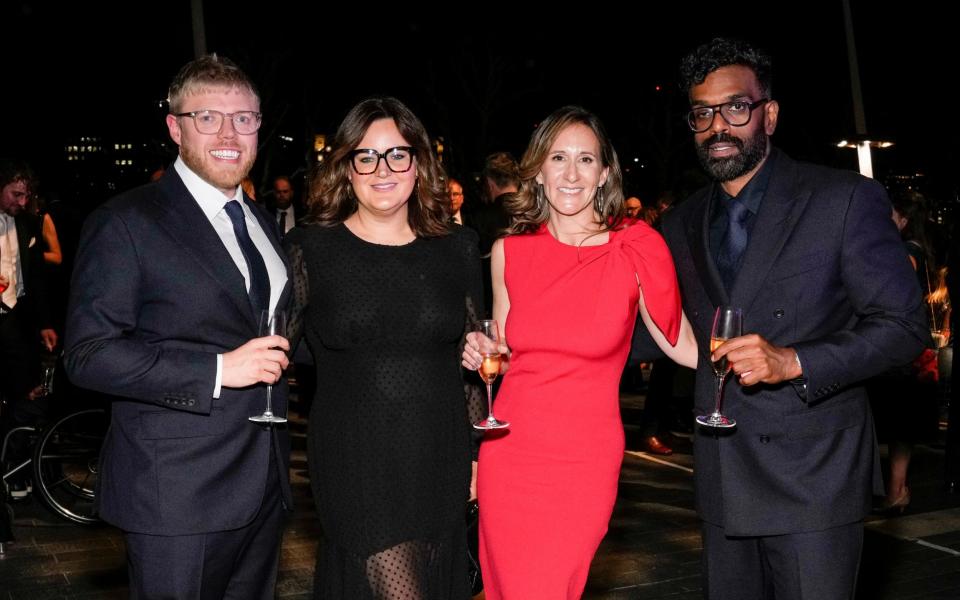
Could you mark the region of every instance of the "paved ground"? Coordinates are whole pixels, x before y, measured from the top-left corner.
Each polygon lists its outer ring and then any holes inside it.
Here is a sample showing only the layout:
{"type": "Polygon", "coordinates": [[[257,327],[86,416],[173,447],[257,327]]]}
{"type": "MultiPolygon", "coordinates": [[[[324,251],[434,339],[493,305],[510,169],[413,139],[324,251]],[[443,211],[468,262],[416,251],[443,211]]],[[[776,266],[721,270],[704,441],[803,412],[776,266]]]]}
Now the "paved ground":
{"type": "MultiPolygon", "coordinates": [[[[689,438],[672,438],[676,454],[660,459],[633,450],[639,448],[639,411],[643,397],[626,395],[622,400],[629,447],[621,473],[620,494],[609,532],[594,562],[585,597],[591,599],[701,599],[699,576],[700,541],[697,520],[692,508],[692,461],[689,438]]],[[[943,492],[943,449],[934,444],[917,448],[911,475],[913,502],[904,514],[891,519],[873,518],[868,521],[858,600],[960,599],[960,496],[943,492]]],[[[81,527],[62,522],[33,500],[16,505],[15,529],[19,539],[0,561],[0,600],[126,598],[126,573],[122,537],[111,527],[81,527]]],[[[315,553],[319,530],[304,474],[306,468],[302,439],[292,465],[298,506],[285,532],[278,596],[282,598],[310,598],[315,553]]],[[[302,436],[303,423],[293,423],[293,430],[302,436]]]]}

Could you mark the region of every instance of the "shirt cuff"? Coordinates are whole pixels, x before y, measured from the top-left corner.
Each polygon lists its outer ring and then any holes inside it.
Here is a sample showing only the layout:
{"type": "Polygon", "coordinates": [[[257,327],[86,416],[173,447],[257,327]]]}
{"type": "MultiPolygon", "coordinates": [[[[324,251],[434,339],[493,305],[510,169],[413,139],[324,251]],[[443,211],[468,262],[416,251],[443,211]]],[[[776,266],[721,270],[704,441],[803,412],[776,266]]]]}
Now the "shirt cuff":
{"type": "Polygon", "coordinates": [[[797,365],[800,369],[801,375],[794,379],[790,380],[790,382],[799,397],[805,402],[807,397],[807,379],[803,372],[803,368],[801,360],[795,349],[795,358],[797,365]]]}
{"type": "Polygon", "coordinates": [[[219,400],[222,384],[223,358],[223,354],[217,354],[217,368],[215,382],[215,388],[212,397],[219,400]]]}

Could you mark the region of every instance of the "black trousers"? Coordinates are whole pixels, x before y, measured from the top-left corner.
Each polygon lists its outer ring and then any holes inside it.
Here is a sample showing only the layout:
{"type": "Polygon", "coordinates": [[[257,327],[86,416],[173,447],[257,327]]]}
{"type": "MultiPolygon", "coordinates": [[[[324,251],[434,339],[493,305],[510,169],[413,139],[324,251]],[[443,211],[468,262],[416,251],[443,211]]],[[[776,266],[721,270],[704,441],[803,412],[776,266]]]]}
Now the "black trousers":
{"type": "Polygon", "coordinates": [[[28,317],[26,308],[21,300],[12,311],[0,315],[0,391],[7,400],[15,403],[23,399],[39,382],[40,360],[40,340],[39,331],[28,317]]]}
{"type": "MultiPolygon", "coordinates": [[[[272,600],[275,596],[284,514],[276,465],[270,464],[264,500],[258,515],[246,526],[235,530],[180,536],[158,536],[125,532],[127,549],[131,599],[140,600],[173,599],[180,600],[272,600]]],[[[202,510],[217,510],[217,507],[197,507],[202,510]]],[[[271,456],[271,464],[278,460],[271,456]]]]}
{"type": "Polygon", "coordinates": [[[704,598],[711,600],[853,600],[863,544],[863,522],[858,522],[821,531],[759,537],[727,537],[722,527],[702,522],[703,544],[702,565],[704,598]]]}

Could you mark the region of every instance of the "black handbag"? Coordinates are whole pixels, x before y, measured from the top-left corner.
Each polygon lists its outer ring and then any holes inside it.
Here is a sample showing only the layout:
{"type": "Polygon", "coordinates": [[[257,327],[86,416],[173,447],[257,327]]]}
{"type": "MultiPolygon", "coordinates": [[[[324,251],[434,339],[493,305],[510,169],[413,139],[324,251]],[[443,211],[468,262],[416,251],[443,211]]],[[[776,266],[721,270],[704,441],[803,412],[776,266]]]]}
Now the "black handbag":
{"type": "Polygon", "coordinates": [[[483,583],[479,560],[479,509],[478,502],[476,500],[468,502],[466,513],[467,537],[468,571],[468,578],[472,596],[479,594],[483,589],[483,583]]]}

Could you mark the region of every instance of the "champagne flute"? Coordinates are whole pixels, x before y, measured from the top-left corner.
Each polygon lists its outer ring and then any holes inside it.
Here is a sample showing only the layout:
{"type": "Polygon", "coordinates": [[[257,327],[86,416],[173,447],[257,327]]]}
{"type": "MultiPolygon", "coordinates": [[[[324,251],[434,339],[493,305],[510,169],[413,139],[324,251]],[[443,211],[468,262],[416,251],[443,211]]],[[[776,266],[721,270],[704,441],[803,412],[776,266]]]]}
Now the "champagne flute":
{"type": "Polygon", "coordinates": [[[51,395],[53,392],[55,371],[56,369],[55,364],[44,364],[42,370],[42,377],[40,385],[40,396],[45,397],[51,395]]]}
{"type": "MultiPolygon", "coordinates": [[[[729,306],[719,306],[716,311],[711,334],[710,349],[711,353],[727,340],[742,335],[742,309],[729,306]]],[[[698,415],[695,420],[703,427],[721,429],[732,428],[736,426],[736,421],[721,413],[723,388],[726,376],[730,369],[726,355],[719,360],[711,362],[717,381],[717,388],[714,413],[707,415],[698,415]]]]}
{"type": "MultiPolygon", "coordinates": [[[[286,336],[287,315],[285,311],[279,310],[272,312],[268,310],[263,310],[260,315],[259,330],[259,334],[261,337],[273,335],[286,336]]],[[[258,423],[283,423],[287,422],[287,418],[275,416],[272,411],[272,385],[267,385],[266,408],[263,414],[249,417],[249,420],[258,423]]]]}
{"type": "Polygon", "coordinates": [[[492,404],[492,385],[500,371],[500,355],[499,350],[500,340],[498,324],[496,320],[481,320],[476,330],[480,332],[479,349],[482,356],[482,362],[477,372],[486,384],[488,400],[488,416],[473,424],[474,428],[482,430],[499,429],[510,427],[508,422],[497,420],[493,413],[492,404]]]}

